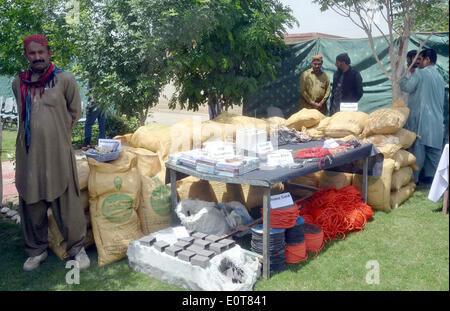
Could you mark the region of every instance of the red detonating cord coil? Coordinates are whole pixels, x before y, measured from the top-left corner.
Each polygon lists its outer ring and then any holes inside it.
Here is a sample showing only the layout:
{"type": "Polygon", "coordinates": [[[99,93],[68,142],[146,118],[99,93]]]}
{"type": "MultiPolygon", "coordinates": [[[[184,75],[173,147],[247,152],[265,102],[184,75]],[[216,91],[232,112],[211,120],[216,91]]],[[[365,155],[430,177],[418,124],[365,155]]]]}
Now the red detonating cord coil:
{"type": "Polygon", "coordinates": [[[286,258],[285,262],[288,263],[298,263],[307,260],[308,256],[306,249],[306,245],[305,241],[296,245],[286,245],[286,258]]]}
{"type": "MultiPolygon", "coordinates": [[[[289,208],[283,209],[274,209],[270,208],[270,227],[273,228],[279,229],[286,228],[291,228],[295,226],[296,224],[297,219],[299,215],[299,210],[298,206],[294,205],[294,206],[289,208]]],[[[263,214],[263,210],[261,207],[261,214],[263,214]]]]}

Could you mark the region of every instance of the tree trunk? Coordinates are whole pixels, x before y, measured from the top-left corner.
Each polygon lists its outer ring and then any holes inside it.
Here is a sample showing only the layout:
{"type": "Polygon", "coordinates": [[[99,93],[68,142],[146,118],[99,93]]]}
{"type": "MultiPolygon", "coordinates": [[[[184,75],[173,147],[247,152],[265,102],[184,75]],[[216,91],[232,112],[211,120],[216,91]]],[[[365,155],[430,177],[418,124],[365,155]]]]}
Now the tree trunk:
{"type": "Polygon", "coordinates": [[[140,111],[139,114],[139,122],[140,126],[144,126],[145,124],[145,123],[147,116],[148,112],[148,108],[145,109],[140,111]]]}

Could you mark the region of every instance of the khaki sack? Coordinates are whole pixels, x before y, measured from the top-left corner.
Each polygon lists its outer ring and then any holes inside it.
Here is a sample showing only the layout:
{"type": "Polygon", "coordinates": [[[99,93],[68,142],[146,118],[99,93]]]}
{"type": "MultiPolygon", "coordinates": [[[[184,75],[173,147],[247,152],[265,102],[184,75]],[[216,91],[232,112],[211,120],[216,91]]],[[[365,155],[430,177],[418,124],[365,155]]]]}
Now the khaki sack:
{"type": "Polygon", "coordinates": [[[287,120],[281,117],[275,116],[265,119],[265,121],[270,125],[268,126],[274,129],[277,129],[281,127],[286,125],[287,120]]]}
{"type": "Polygon", "coordinates": [[[321,176],[323,173],[323,171],[319,171],[310,174],[294,178],[295,179],[288,180],[288,183],[286,187],[286,190],[296,197],[305,197],[310,195],[314,192],[312,191],[296,187],[292,185],[289,184],[300,185],[311,187],[318,189],[321,176]]]}
{"type": "Polygon", "coordinates": [[[85,190],[80,191],[80,198],[82,207],[84,211],[89,211],[89,192],[86,188],[85,190]]]}
{"type": "Polygon", "coordinates": [[[416,186],[415,182],[410,182],[405,186],[400,189],[401,190],[391,192],[390,202],[391,206],[392,209],[396,208],[399,206],[408,199],[408,198],[412,196],[415,190],[416,186]]]}
{"type": "Polygon", "coordinates": [[[413,178],[413,171],[411,167],[407,166],[408,167],[403,167],[393,173],[392,175],[391,190],[399,190],[404,186],[408,184],[413,178]]]}
{"type": "Polygon", "coordinates": [[[417,137],[416,133],[413,132],[403,128],[392,135],[396,137],[399,139],[399,144],[402,145],[403,149],[407,149],[411,147],[415,141],[417,137]]]}
{"type": "Polygon", "coordinates": [[[170,185],[165,185],[156,177],[141,176],[141,202],[137,211],[142,231],[144,235],[164,229],[170,226],[172,218],[171,197],[171,190],[170,185]]]}
{"type": "Polygon", "coordinates": [[[332,116],[328,124],[324,130],[325,135],[329,137],[339,138],[344,137],[350,135],[359,135],[363,130],[367,120],[369,116],[368,114],[360,111],[339,111],[332,116]]]}
{"type": "Polygon", "coordinates": [[[213,121],[215,120],[209,120],[201,123],[201,143],[208,141],[218,140],[230,142],[235,141],[235,135],[236,129],[234,125],[213,121]]]}
{"type": "Polygon", "coordinates": [[[388,144],[384,145],[379,145],[375,147],[383,154],[385,159],[387,158],[392,159],[398,151],[402,148],[401,145],[393,144],[388,144]]]}
{"type": "MultiPolygon", "coordinates": [[[[391,188],[392,175],[394,168],[394,160],[390,159],[384,159],[383,164],[382,177],[368,176],[368,179],[367,204],[375,210],[382,210],[388,212],[391,210],[390,200],[391,188]]],[[[358,174],[354,174],[353,182],[352,183],[358,190],[362,192],[362,175],[358,174]]]]}
{"type": "Polygon", "coordinates": [[[395,162],[395,170],[398,170],[403,167],[410,166],[416,166],[416,157],[411,153],[405,150],[401,149],[395,153],[393,157],[392,157],[395,162]]]}
{"type": "Polygon", "coordinates": [[[87,189],[88,185],[89,176],[90,170],[89,165],[87,160],[79,160],[77,161],[76,162],[78,175],[79,189],[83,190],[87,189]]]}
{"type": "Polygon", "coordinates": [[[213,189],[208,181],[204,180],[191,176],[190,176],[177,181],[177,190],[179,201],[189,199],[194,200],[196,199],[208,202],[213,202],[218,203],[213,189]]]}
{"type": "Polygon", "coordinates": [[[161,154],[162,159],[166,159],[170,153],[171,144],[171,140],[170,131],[171,127],[166,125],[162,125],[153,123],[141,127],[135,132],[131,138],[129,145],[135,148],[143,148],[161,154]]]}
{"type": "Polygon", "coordinates": [[[98,253],[98,265],[101,266],[118,261],[125,257],[128,246],[131,241],[138,239],[143,236],[136,210],[139,206],[141,181],[136,166],[136,155],[126,150],[122,152],[117,160],[106,163],[98,162],[90,158],[88,159],[91,170],[89,181],[89,200],[91,221],[98,253]]]}
{"type": "MultiPolygon", "coordinates": [[[[263,204],[263,198],[265,194],[265,187],[256,186],[244,185],[243,183],[242,188],[247,209],[250,209],[256,207],[261,207],[263,204]]],[[[278,183],[271,186],[270,189],[271,195],[276,195],[284,192],[284,187],[283,183],[278,183]]]]}
{"type": "MultiPolygon", "coordinates": [[[[69,255],[67,253],[67,245],[62,234],[59,229],[52,213],[51,209],[47,209],[48,221],[48,238],[49,248],[62,260],[68,259],[69,255]]],[[[87,248],[95,243],[93,236],[93,232],[87,226],[86,237],[85,235],[84,247],[87,248]]]]}
{"type": "Polygon", "coordinates": [[[241,184],[234,184],[212,181],[208,181],[215,195],[216,201],[218,203],[237,201],[244,205],[245,205],[245,200],[241,184]]]}
{"type": "MultiPolygon", "coordinates": [[[[129,243],[142,237],[143,235],[137,213],[138,201],[137,193],[114,192],[116,193],[107,193],[98,197],[94,200],[90,200],[90,210],[92,226],[93,231],[98,253],[98,265],[101,266],[115,262],[125,258],[129,243]]],[[[138,179],[137,173],[135,178],[138,179]]]]}
{"type": "Polygon", "coordinates": [[[409,108],[403,107],[397,107],[393,108],[385,108],[377,110],[369,114],[369,116],[367,119],[365,127],[362,133],[362,137],[366,137],[377,134],[391,134],[395,133],[405,126],[405,124],[409,115],[409,108]]]}
{"type": "Polygon", "coordinates": [[[319,183],[319,188],[324,189],[322,188],[334,187],[337,189],[348,186],[352,184],[353,174],[349,173],[337,172],[325,170],[324,169],[323,173],[320,178],[319,183]]]}
{"type": "Polygon", "coordinates": [[[151,151],[143,148],[129,148],[129,152],[136,154],[137,167],[138,173],[143,176],[152,177],[158,174],[162,169],[164,163],[161,163],[161,160],[157,153],[151,151]]]}
{"type": "Polygon", "coordinates": [[[293,128],[297,130],[301,130],[303,126],[309,128],[318,124],[321,120],[326,117],[317,109],[313,109],[303,108],[298,112],[292,115],[287,119],[286,124],[287,128],[293,128]]]}

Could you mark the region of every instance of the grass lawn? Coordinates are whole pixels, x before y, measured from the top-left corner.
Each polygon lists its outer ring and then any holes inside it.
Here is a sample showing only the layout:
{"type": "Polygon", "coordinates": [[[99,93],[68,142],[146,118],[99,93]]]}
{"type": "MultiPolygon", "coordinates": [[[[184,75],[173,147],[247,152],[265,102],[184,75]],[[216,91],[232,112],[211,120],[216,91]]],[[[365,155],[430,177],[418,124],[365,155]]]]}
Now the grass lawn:
{"type": "MultiPolygon", "coordinates": [[[[317,291],[409,291],[413,290],[424,291],[449,291],[449,217],[442,215],[442,201],[435,203],[427,200],[428,188],[419,185],[413,197],[391,213],[377,212],[363,231],[350,234],[342,241],[336,241],[325,247],[316,258],[310,258],[305,262],[298,264],[289,264],[287,270],[274,275],[268,280],[259,279],[254,286],[254,291],[302,291],[306,290],[317,291]],[[367,261],[377,261],[379,265],[379,284],[366,284],[366,274],[370,271],[366,267],[367,261]]],[[[21,271],[25,256],[19,226],[0,221],[0,291],[11,290],[90,290],[152,291],[185,290],[152,278],[144,274],[136,272],[129,267],[126,258],[116,263],[98,268],[97,263],[97,253],[95,247],[89,249],[88,254],[91,259],[91,268],[80,273],[80,284],[67,285],[65,279],[66,274],[69,270],[65,268],[65,263],[50,251],[48,259],[35,271],[28,273],[21,271]]]]}
{"type": "Polygon", "coordinates": [[[17,131],[3,130],[2,133],[2,150],[1,161],[3,162],[12,160],[8,158],[8,154],[11,154],[13,157],[15,154],[15,148],[17,133],[17,131]]]}

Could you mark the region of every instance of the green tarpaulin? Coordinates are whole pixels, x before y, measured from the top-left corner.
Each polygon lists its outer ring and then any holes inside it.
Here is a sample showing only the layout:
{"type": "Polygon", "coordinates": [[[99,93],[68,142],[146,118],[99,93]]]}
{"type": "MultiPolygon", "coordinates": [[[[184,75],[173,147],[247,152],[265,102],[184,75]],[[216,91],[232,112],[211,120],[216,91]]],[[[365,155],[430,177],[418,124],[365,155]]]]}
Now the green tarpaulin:
{"type": "MultiPolygon", "coordinates": [[[[277,74],[275,81],[260,88],[258,92],[245,101],[243,109],[245,115],[261,118],[266,116],[266,110],[271,105],[280,108],[286,118],[299,110],[300,92],[299,80],[301,73],[311,67],[311,57],[320,53],[323,57],[323,68],[332,83],[333,74],[336,70],[335,61],[337,55],[344,52],[348,53],[351,59],[351,66],[362,74],[364,94],[359,103],[359,110],[368,113],[378,109],[387,107],[391,105],[392,95],[390,82],[377,63],[370,47],[368,39],[338,39],[318,38],[290,46],[288,51],[282,56],[282,65],[277,74]]],[[[446,83],[446,100],[445,117],[448,130],[448,93],[449,71],[449,33],[438,33],[431,36],[424,48],[434,48],[438,53],[437,66],[446,83]]],[[[388,49],[388,43],[384,37],[378,37],[373,40],[378,57],[385,67],[390,71],[388,49]]],[[[421,33],[412,35],[409,45],[408,50],[417,49],[428,34],[421,33]]]]}

